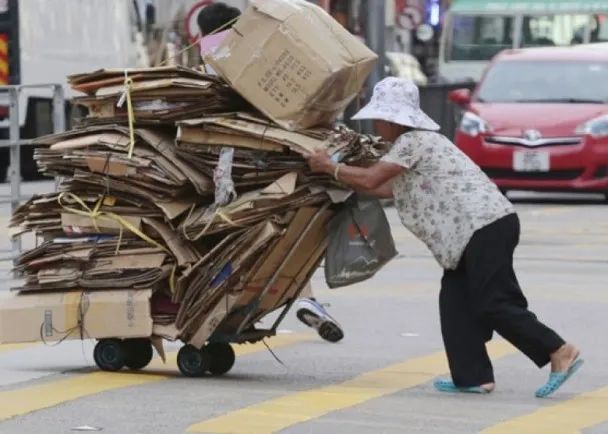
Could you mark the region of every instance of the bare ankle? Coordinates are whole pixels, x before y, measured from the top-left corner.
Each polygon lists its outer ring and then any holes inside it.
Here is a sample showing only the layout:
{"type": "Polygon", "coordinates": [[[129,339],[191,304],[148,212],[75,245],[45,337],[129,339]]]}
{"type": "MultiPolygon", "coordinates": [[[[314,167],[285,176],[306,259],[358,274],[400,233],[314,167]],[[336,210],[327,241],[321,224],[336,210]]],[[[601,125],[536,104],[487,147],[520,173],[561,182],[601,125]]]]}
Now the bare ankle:
{"type": "Polygon", "coordinates": [[[553,372],[561,372],[567,369],[578,356],[580,351],[573,344],[566,343],[559,348],[550,355],[551,363],[551,368],[553,372]]]}
{"type": "Polygon", "coordinates": [[[574,354],[578,353],[578,349],[573,345],[569,343],[565,343],[555,351],[551,354],[551,358],[566,358],[573,355],[574,354]]]}

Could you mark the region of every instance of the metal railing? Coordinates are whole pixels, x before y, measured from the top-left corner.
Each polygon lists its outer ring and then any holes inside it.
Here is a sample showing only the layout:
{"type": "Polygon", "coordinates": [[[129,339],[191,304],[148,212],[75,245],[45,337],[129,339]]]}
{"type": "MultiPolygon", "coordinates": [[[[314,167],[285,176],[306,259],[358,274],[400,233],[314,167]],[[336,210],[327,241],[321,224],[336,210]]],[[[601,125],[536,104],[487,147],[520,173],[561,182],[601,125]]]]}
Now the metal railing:
{"type": "MultiPolygon", "coordinates": [[[[49,89],[52,93],[52,119],[53,133],[64,132],[66,123],[65,114],[65,99],[62,84],[37,84],[33,85],[18,85],[0,86],[0,95],[4,94],[8,95],[9,116],[8,120],[9,140],[0,140],[0,148],[9,147],[9,160],[8,177],[10,185],[10,194],[0,196],[0,204],[11,203],[11,215],[26,197],[21,194],[21,146],[32,146],[32,139],[21,139],[20,112],[19,108],[21,92],[25,89],[49,89]]],[[[0,250],[1,254],[10,254],[4,257],[0,257],[0,261],[13,260],[21,253],[21,237],[16,237],[11,240],[11,250],[0,250]]]]}

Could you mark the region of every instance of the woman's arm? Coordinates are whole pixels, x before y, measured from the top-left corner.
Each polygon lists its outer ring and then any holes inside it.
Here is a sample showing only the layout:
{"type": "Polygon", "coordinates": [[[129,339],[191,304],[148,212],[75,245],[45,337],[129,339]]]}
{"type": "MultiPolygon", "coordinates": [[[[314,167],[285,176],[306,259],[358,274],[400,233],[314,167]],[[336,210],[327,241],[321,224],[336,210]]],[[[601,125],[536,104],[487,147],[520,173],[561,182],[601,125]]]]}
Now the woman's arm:
{"type": "Polygon", "coordinates": [[[334,176],[337,172],[337,179],[342,182],[359,191],[379,191],[386,192],[389,187],[385,185],[395,177],[403,172],[405,169],[399,165],[391,163],[380,161],[369,167],[360,167],[350,166],[342,164],[338,165],[332,161],[327,152],[320,150],[312,154],[307,158],[310,167],[313,172],[320,173],[325,173],[334,176]]]}
{"type": "Polygon", "coordinates": [[[375,197],[383,199],[393,199],[393,184],[395,178],[392,178],[386,182],[379,187],[375,189],[369,190],[361,189],[357,189],[357,191],[366,195],[375,197]]]}

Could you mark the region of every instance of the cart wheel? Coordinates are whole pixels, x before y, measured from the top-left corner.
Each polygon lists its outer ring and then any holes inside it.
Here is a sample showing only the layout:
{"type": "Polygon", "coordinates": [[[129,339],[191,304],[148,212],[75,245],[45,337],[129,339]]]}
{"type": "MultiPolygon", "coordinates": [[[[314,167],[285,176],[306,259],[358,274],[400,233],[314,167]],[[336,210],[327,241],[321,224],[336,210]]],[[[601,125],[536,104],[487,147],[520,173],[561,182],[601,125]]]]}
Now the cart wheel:
{"type": "Polygon", "coordinates": [[[212,375],[220,376],[230,371],[235,362],[235,353],[232,347],[227,343],[216,342],[208,344],[206,347],[210,357],[210,365],[209,370],[212,375]]]}
{"type": "Polygon", "coordinates": [[[187,377],[201,377],[209,369],[210,363],[210,357],[208,351],[204,348],[200,350],[191,345],[185,345],[178,352],[177,360],[178,368],[183,375],[187,377]]]}
{"type": "Polygon", "coordinates": [[[113,339],[103,339],[99,340],[94,349],[94,358],[95,362],[100,369],[106,371],[119,371],[125,364],[125,353],[123,343],[120,339],[111,338],[113,339]]]}
{"type": "Polygon", "coordinates": [[[125,353],[125,365],[132,370],[139,370],[147,366],[153,358],[153,349],[150,340],[146,338],[136,338],[134,339],[126,339],[123,341],[123,345],[125,353]]]}

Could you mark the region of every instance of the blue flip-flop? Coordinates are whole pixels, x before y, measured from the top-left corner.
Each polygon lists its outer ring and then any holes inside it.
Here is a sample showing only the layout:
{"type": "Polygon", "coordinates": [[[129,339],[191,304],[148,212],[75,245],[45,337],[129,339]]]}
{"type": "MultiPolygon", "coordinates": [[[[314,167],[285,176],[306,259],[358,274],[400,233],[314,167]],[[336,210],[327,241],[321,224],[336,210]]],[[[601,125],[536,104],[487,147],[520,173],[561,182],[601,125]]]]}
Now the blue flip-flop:
{"type": "Polygon", "coordinates": [[[536,391],[535,396],[538,398],[545,398],[549,396],[559,389],[573,374],[577,372],[584,362],[584,360],[577,358],[570,366],[565,372],[552,372],[549,377],[548,381],[536,391]]]}
{"type": "Polygon", "coordinates": [[[491,391],[480,386],[466,387],[460,387],[455,385],[452,380],[443,379],[439,379],[434,382],[434,386],[437,390],[441,392],[454,393],[459,393],[482,394],[487,394],[491,392],[491,391]]]}

